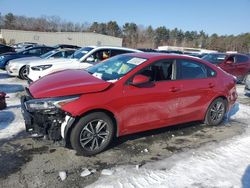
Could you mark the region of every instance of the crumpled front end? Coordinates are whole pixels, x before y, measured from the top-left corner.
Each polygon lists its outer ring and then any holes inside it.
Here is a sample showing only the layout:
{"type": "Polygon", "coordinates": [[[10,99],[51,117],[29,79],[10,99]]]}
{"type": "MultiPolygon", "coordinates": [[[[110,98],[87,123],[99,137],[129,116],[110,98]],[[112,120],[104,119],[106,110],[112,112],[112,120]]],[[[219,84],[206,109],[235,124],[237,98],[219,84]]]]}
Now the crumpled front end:
{"type": "Polygon", "coordinates": [[[67,125],[69,128],[69,123],[73,123],[74,118],[70,116],[71,115],[61,109],[59,103],[63,101],[63,103],[71,98],[71,100],[75,99],[75,96],[67,97],[56,98],[44,99],[34,99],[31,95],[27,88],[27,95],[21,97],[21,107],[23,116],[25,121],[26,131],[30,133],[32,137],[44,137],[50,140],[57,141],[64,139],[67,131],[67,125]]]}

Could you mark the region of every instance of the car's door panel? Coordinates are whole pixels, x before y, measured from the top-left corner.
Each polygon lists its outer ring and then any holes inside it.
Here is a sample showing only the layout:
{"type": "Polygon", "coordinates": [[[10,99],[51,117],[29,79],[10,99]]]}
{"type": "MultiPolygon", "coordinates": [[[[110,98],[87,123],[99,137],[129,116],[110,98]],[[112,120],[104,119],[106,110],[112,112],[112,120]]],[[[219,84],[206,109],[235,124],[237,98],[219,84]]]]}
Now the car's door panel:
{"type": "Polygon", "coordinates": [[[173,68],[175,65],[174,60],[169,60],[167,61],[162,61],[153,63],[149,66],[137,74],[142,74],[150,78],[151,82],[141,85],[137,86],[129,85],[125,85],[123,90],[124,98],[124,102],[125,106],[122,112],[122,117],[125,130],[130,130],[130,132],[136,132],[139,130],[146,130],[161,127],[167,125],[179,123],[176,120],[178,105],[178,98],[179,92],[181,88],[180,82],[175,81],[173,77],[175,69],[173,68]]]}
{"type": "MultiPolygon", "coordinates": [[[[185,122],[196,119],[199,120],[203,117],[205,105],[206,105],[209,98],[213,95],[212,88],[216,87],[216,83],[215,79],[207,74],[211,74],[209,69],[205,66],[192,60],[183,60],[181,59],[177,61],[177,78],[180,83],[181,89],[178,96],[179,104],[177,111],[178,115],[177,119],[178,119],[179,123],[182,119],[184,123],[185,122]]],[[[211,75],[215,76],[215,72],[211,75]]]]}
{"type": "Polygon", "coordinates": [[[161,82],[149,83],[144,85],[140,87],[132,86],[130,85],[124,86],[124,103],[126,104],[122,112],[121,111],[123,123],[125,125],[125,129],[129,130],[129,132],[136,132],[140,130],[147,130],[164,126],[179,123],[176,121],[178,105],[179,101],[178,100],[179,91],[173,92],[172,93],[171,88],[180,88],[179,84],[174,81],[163,81],[161,82]]]}

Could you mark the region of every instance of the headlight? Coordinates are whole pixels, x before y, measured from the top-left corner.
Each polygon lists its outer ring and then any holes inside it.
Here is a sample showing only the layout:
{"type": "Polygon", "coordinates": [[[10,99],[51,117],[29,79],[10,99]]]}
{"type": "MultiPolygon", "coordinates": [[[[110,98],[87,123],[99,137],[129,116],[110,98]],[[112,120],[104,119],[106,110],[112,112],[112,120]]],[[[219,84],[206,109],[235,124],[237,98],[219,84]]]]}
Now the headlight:
{"type": "Polygon", "coordinates": [[[49,65],[42,65],[31,67],[31,69],[37,71],[41,71],[49,68],[53,66],[51,64],[49,65]]]}
{"type": "Polygon", "coordinates": [[[70,96],[54,98],[38,99],[33,99],[25,102],[26,109],[31,112],[36,111],[41,111],[50,112],[57,109],[58,108],[60,108],[67,103],[75,100],[79,99],[80,96],[76,95],[78,96],[74,95],[76,96],[70,96]]]}

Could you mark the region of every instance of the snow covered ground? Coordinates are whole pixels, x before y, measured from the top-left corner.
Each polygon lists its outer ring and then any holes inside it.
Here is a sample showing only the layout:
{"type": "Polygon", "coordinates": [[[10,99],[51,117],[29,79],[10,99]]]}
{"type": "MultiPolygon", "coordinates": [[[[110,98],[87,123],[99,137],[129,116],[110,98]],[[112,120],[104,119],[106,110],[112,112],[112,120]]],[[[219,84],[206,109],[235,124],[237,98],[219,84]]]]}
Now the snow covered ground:
{"type": "MultiPolygon", "coordinates": [[[[106,171],[113,175],[101,175],[97,181],[88,187],[105,187],[109,188],[142,187],[197,187],[237,187],[250,188],[250,117],[250,106],[239,104],[235,106],[235,111],[231,114],[235,114],[230,118],[233,120],[245,123],[246,127],[245,133],[228,140],[223,141],[219,143],[210,143],[198,149],[189,150],[188,152],[181,152],[170,157],[156,162],[147,163],[141,167],[137,166],[119,166],[106,171]]],[[[9,98],[7,98],[7,108],[0,111],[0,139],[11,138],[21,132],[25,129],[23,120],[20,109],[20,96],[23,91],[23,85],[26,85],[26,82],[15,78],[9,77],[4,72],[0,71],[0,91],[4,91],[8,94],[9,98]]],[[[244,100],[250,100],[250,98],[244,96],[244,87],[240,84],[238,87],[239,96],[244,100]]]]}
{"type": "Polygon", "coordinates": [[[6,109],[0,111],[0,139],[12,138],[12,137],[26,129],[25,128],[24,123],[21,112],[20,107],[20,93],[24,91],[24,86],[27,85],[25,81],[20,80],[14,77],[9,77],[4,71],[0,71],[0,91],[7,93],[8,98],[6,99],[7,107],[6,109]]]}
{"type": "Polygon", "coordinates": [[[187,152],[180,153],[166,159],[152,163],[148,163],[139,169],[134,166],[125,166],[112,169],[114,172],[112,176],[101,176],[98,181],[88,187],[104,188],[105,187],[119,188],[130,187],[176,187],[174,188],[183,187],[237,187],[250,188],[250,117],[250,106],[239,105],[239,112],[230,118],[238,121],[242,121],[246,122],[246,131],[244,134],[223,142],[219,143],[210,144],[195,150],[191,150],[187,152]]]}

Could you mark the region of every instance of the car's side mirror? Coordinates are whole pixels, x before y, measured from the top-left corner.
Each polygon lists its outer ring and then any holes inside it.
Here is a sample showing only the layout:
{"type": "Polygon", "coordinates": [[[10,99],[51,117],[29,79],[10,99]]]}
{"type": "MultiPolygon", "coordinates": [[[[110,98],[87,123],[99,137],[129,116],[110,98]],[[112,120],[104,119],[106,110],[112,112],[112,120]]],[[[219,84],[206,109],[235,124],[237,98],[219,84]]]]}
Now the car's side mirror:
{"type": "Polygon", "coordinates": [[[132,80],[131,85],[138,86],[136,85],[144,84],[150,82],[150,78],[144,75],[139,74],[135,76],[134,77],[132,80]]]}
{"type": "Polygon", "coordinates": [[[93,56],[91,56],[87,58],[86,61],[89,62],[94,62],[95,60],[93,56]]]}

